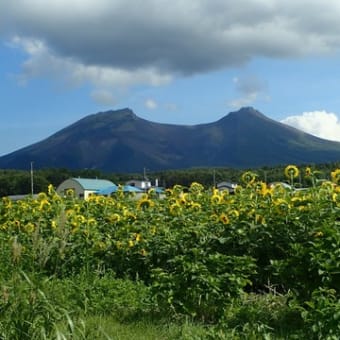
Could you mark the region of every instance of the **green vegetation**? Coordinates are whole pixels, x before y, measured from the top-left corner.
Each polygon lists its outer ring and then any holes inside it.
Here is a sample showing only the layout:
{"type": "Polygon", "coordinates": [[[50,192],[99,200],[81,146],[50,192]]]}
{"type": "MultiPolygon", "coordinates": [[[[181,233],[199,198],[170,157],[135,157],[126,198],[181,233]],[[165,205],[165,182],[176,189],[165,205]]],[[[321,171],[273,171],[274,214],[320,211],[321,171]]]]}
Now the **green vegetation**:
{"type": "MultiPolygon", "coordinates": [[[[198,168],[174,170],[154,171],[147,170],[147,176],[153,183],[157,178],[160,186],[170,188],[177,184],[188,187],[193,182],[198,182],[207,187],[211,187],[218,182],[227,181],[238,183],[242,174],[246,169],[222,168],[198,168]]],[[[138,173],[107,173],[92,169],[75,170],[53,168],[39,169],[34,171],[34,192],[46,192],[49,183],[56,187],[65,180],[71,177],[98,178],[108,179],[117,184],[122,184],[131,179],[144,179],[143,169],[138,173]]],[[[31,179],[30,168],[26,171],[20,170],[0,170],[0,197],[11,195],[31,193],[31,179]]],[[[275,167],[265,167],[246,170],[256,172],[257,179],[267,183],[281,181],[288,181],[284,174],[284,170],[285,166],[277,166],[275,167]]],[[[324,164],[307,164],[300,167],[312,167],[316,179],[330,179],[329,175],[332,169],[340,168],[340,163],[328,163],[324,164]]],[[[310,178],[300,176],[295,180],[295,185],[304,187],[311,185],[310,178]]]]}
{"type": "Polygon", "coordinates": [[[252,171],[244,172],[238,180],[240,184],[233,195],[195,182],[186,187],[178,184],[167,190],[164,198],[160,200],[152,189],[139,199],[119,192],[112,197],[91,196],[87,201],[75,199],[71,190],[64,198],[57,195],[52,185],[37,196],[14,202],[4,197],[0,203],[0,311],[0,338],[5,339],[264,339],[337,339],[340,334],[340,251],[340,168],[329,173],[329,181],[318,182],[319,172],[311,168],[301,169],[291,165],[283,169],[287,182],[294,185],[301,180],[310,183],[310,188],[301,190],[284,188],[280,185],[269,187],[252,171]]]}

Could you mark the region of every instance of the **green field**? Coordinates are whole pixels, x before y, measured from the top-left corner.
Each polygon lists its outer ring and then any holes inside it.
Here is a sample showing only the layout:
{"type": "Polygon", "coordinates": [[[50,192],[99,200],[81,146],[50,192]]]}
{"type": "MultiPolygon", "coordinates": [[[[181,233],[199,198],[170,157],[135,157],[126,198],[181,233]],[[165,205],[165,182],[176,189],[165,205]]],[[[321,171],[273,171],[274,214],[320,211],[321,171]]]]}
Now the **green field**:
{"type": "Polygon", "coordinates": [[[119,191],[114,197],[92,196],[86,201],[76,199],[70,191],[65,198],[58,196],[52,187],[37,197],[14,202],[4,197],[0,204],[0,273],[1,277],[0,318],[0,338],[5,339],[290,339],[338,339],[340,335],[340,186],[340,168],[331,173],[331,179],[318,184],[312,169],[299,169],[292,165],[285,169],[286,180],[292,186],[299,175],[309,180],[310,186],[302,190],[288,189],[278,185],[269,188],[265,183],[258,181],[255,172],[244,172],[234,194],[204,187],[195,181],[188,187],[177,185],[166,191],[165,197],[160,199],[152,189],[139,199],[119,191]]]}

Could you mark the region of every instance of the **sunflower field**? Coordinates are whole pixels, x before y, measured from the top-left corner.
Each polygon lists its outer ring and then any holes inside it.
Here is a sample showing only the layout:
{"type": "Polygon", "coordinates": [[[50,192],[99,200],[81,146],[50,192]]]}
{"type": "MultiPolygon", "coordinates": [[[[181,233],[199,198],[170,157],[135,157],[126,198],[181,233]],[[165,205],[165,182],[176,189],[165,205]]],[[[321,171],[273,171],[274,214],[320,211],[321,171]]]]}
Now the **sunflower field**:
{"type": "MultiPolygon", "coordinates": [[[[215,326],[214,339],[227,327],[238,328],[241,321],[234,317],[243,313],[247,302],[255,306],[254,299],[273,297],[273,303],[267,305],[267,318],[261,321],[258,305],[252,313],[257,316],[257,320],[249,320],[248,327],[259,327],[259,334],[276,335],[275,306],[285,311],[279,322],[287,322],[284,318],[295,320],[290,335],[337,340],[340,332],[340,169],[333,170],[330,181],[316,182],[311,168],[302,171],[292,164],[285,168],[286,181],[293,187],[288,188],[278,184],[270,186],[257,180],[256,173],[248,171],[243,174],[234,193],[205,187],[195,182],[188,187],[176,185],[160,196],[152,189],[139,197],[119,192],[111,197],[93,195],[87,200],[76,199],[71,191],[64,197],[59,196],[50,185],[47,193],[41,193],[37,196],[14,202],[4,197],[0,203],[0,273],[1,279],[0,316],[0,335],[5,339],[28,338],[44,338],[51,338],[64,314],[51,294],[50,282],[54,282],[53,291],[63,291],[71,302],[80,306],[75,313],[106,313],[117,306],[117,298],[123,308],[128,303],[119,294],[111,295],[120,288],[110,286],[107,279],[108,274],[133,294],[134,288],[149,298],[139,310],[157,312],[164,315],[183,315],[202,324],[215,326]],[[294,182],[299,175],[310,177],[311,187],[294,189],[294,182]],[[84,275],[91,278],[92,285],[82,290],[80,278],[84,275]],[[102,286],[101,296],[96,300],[97,305],[91,304],[91,297],[102,286]],[[61,284],[72,280],[74,285],[72,291],[61,284]],[[111,306],[107,299],[105,309],[101,304],[107,296],[111,296],[111,306]],[[108,287],[103,287],[103,277],[108,287]]],[[[72,330],[70,318],[66,323],[72,330]]]]}

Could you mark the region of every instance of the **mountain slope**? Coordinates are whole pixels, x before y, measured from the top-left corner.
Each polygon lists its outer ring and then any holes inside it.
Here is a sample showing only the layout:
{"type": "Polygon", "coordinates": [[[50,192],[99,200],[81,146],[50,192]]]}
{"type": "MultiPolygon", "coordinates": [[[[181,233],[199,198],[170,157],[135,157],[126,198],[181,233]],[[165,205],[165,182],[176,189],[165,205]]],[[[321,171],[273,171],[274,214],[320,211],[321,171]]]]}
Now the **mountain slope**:
{"type": "Polygon", "coordinates": [[[32,160],[36,167],[63,167],[76,169],[87,168],[96,168],[104,171],[119,172],[140,172],[144,167],[153,170],[208,166],[253,167],[266,165],[332,162],[340,160],[340,143],[323,140],[268,118],[252,108],[244,108],[238,111],[230,113],[216,122],[191,126],[170,124],[162,124],[148,121],[137,116],[129,109],[97,113],[84,118],[40,142],[11,153],[0,158],[0,168],[26,169],[32,160]]]}

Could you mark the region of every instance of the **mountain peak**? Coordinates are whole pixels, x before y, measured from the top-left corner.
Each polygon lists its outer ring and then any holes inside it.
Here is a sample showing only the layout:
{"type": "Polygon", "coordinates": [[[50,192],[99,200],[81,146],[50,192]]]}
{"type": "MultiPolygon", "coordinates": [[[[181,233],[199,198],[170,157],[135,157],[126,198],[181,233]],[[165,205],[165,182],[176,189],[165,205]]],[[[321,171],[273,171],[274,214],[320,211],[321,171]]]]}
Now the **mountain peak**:
{"type": "Polygon", "coordinates": [[[122,108],[124,109],[112,110],[106,111],[97,113],[92,116],[94,116],[98,117],[109,116],[112,118],[119,119],[133,118],[133,119],[137,118],[136,114],[129,108],[122,108]]]}
{"type": "Polygon", "coordinates": [[[130,108],[102,112],[88,116],[56,133],[47,139],[7,155],[0,157],[0,168],[25,169],[33,159],[37,168],[50,167],[78,169],[93,168],[113,172],[136,172],[146,166],[152,170],[199,167],[218,167],[222,166],[247,168],[275,164],[285,164],[322,163],[340,160],[340,143],[326,141],[301,132],[267,117],[252,107],[245,107],[233,112],[216,122],[194,126],[174,125],[151,122],[138,117],[130,108]]]}
{"type": "Polygon", "coordinates": [[[230,115],[236,115],[240,116],[249,115],[261,117],[265,117],[261,112],[250,106],[251,107],[244,107],[240,108],[238,111],[231,112],[230,115]]]}
{"type": "Polygon", "coordinates": [[[248,120],[253,118],[257,118],[269,120],[269,118],[267,117],[259,111],[252,107],[243,107],[238,110],[239,111],[234,111],[229,113],[218,121],[219,122],[228,122],[229,120],[242,121],[248,120]]]}

